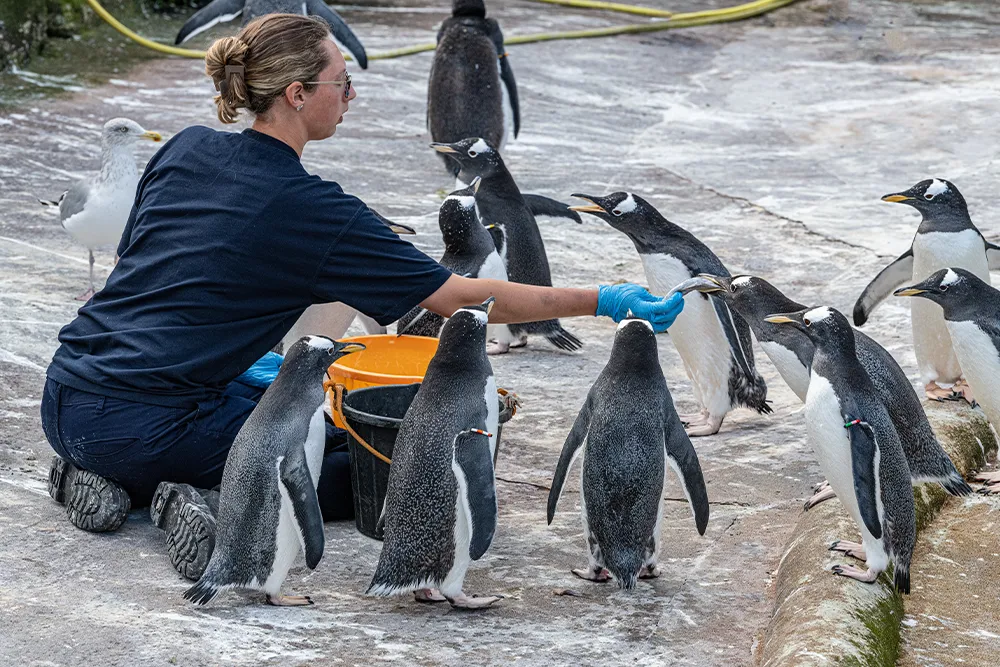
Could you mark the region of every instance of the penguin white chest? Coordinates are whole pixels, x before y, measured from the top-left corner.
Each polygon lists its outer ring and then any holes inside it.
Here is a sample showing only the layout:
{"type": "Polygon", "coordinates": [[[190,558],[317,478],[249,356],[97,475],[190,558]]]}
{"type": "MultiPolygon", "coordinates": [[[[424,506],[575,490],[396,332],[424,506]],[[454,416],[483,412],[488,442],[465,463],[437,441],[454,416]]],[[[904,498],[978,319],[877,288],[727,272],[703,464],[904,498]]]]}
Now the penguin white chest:
{"type": "Polygon", "coordinates": [[[988,418],[995,428],[1000,429],[1000,354],[990,336],[971,321],[946,321],[956,354],[969,384],[977,401],[981,404],[988,418]]]}
{"type": "Polygon", "coordinates": [[[484,398],[487,410],[487,414],[485,425],[487,432],[491,434],[489,441],[490,451],[491,457],[495,456],[497,444],[497,434],[499,415],[499,400],[494,376],[491,375],[487,377],[484,389],[484,398]]]}
{"type": "Polygon", "coordinates": [[[844,417],[839,398],[828,380],[819,374],[811,373],[805,405],[805,414],[808,438],[813,447],[822,471],[839,499],[857,524],[863,525],[854,487],[850,439],[847,431],[844,427],[844,417]]]}
{"type": "MultiPolygon", "coordinates": [[[[696,292],[685,295],[685,307],[668,332],[691,380],[696,398],[713,415],[723,415],[730,409],[729,380],[732,361],[732,354],[727,337],[711,300],[696,292]]],[[[665,254],[640,254],[651,292],[664,295],[675,286],[692,277],[692,273],[680,259],[665,254]]]]}
{"type": "MultiPolygon", "coordinates": [[[[985,281],[990,282],[988,266],[983,240],[975,230],[969,229],[959,232],[933,232],[918,234],[914,237],[912,248],[914,258],[913,269],[913,282],[921,281],[942,268],[954,267],[965,268],[985,281]]],[[[926,299],[912,299],[910,304],[914,342],[914,349],[922,379],[926,383],[932,380],[948,383],[957,380],[962,374],[940,306],[926,299]]]]}
{"type": "Polygon", "coordinates": [[[506,268],[503,261],[497,252],[491,252],[485,259],[478,272],[477,278],[484,279],[493,279],[507,281],[508,279],[506,268]]]}
{"type": "Polygon", "coordinates": [[[506,85],[502,79],[502,69],[499,58],[497,64],[499,77],[499,86],[502,96],[503,124],[503,131],[501,141],[498,150],[502,151],[508,140],[514,139],[514,114],[509,92],[506,85]]]}
{"type": "Polygon", "coordinates": [[[761,346],[785,382],[801,401],[805,402],[809,386],[810,371],[799,359],[797,355],[791,350],[774,341],[760,341],[761,346]]]}

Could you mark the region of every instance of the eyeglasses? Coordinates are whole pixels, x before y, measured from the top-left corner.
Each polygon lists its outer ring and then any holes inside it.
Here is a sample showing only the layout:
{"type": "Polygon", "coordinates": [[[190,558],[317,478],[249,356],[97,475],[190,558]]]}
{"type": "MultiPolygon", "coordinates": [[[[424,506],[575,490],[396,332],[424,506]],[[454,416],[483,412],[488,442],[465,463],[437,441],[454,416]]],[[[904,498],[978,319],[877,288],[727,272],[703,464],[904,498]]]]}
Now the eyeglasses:
{"type": "Polygon", "coordinates": [[[344,85],[344,98],[345,100],[349,99],[351,91],[352,79],[350,74],[345,73],[345,80],[329,81],[313,81],[303,82],[307,85],[316,85],[323,84],[340,85],[344,85]]]}

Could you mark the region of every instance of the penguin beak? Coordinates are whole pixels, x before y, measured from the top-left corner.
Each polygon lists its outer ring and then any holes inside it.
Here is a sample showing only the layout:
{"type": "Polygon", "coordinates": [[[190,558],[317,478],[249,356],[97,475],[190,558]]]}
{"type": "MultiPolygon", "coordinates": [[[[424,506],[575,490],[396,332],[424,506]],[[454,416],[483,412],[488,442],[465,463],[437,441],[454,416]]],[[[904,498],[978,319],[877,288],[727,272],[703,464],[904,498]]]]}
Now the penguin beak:
{"type": "Polygon", "coordinates": [[[364,344],[352,342],[348,343],[342,343],[338,341],[335,347],[335,352],[342,356],[348,354],[365,350],[367,348],[364,344]]]}
{"type": "Polygon", "coordinates": [[[392,223],[387,227],[392,231],[398,234],[411,235],[416,235],[416,231],[412,228],[408,226],[397,223],[392,223]]]}
{"type": "Polygon", "coordinates": [[[899,193],[885,195],[881,199],[885,202],[896,203],[914,200],[916,198],[899,193]]]}
{"type": "Polygon", "coordinates": [[[789,313],[782,313],[769,315],[763,319],[765,322],[777,324],[788,324],[800,329],[804,330],[805,326],[803,322],[803,316],[806,311],[799,311],[801,312],[789,313]]]}
{"type": "Polygon", "coordinates": [[[138,136],[144,139],[148,139],[154,142],[160,142],[163,136],[156,132],[147,131],[138,136]]]}
{"type": "Polygon", "coordinates": [[[453,145],[444,143],[431,143],[430,146],[432,148],[436,151],[441,153],[450,154],[457,154],[459,151],[454,148],[453,145]]]}
{"type": "Polygon", "coordinates": [[[486,311],[488,316],[492,310],[495,303],[495,297],[490,296],[482,304],[486,311]]]}
{"type": "Polygon", "coordinates": [[[703,281],[702,286],[697,288],[698,291],[704,293],[716,293],[721,292],[726,293],[730,291],[730,286],[731,278],[702,273],[695,278],[703,281]]]}
{"type": "Polygon", "coordinates": [[[479,188],[481,183],[482,178],[477,176],[473,180],[469,187],[471,187],[474,193],[478,193],[479,188]]]}
{"type": "Polygon", "coordinates": [[[591,213],[599,216],[606,215],[606,210],[600,205],[596,201],[597,198],[581,194],[574,193],[571,196],[575,198],[583,199],[592,203],[590,205],[570,206],[568,210],[579,212],[591,213]]]}
{"type": "Polygon", "coordinates": [[[926,293],[926,290],[920,289],[913,287],[909,287],[907,288],[900,288],[893,292],[894,296],[901,297],[906,297],[915,296],[926,293]]]}
{"type": "Polygon", "coordinates": [[[703,293],[708,293],[722,291],[718,284],[703,276],[700,275],[684,281],[672,288],[666,298],[668,298],[675,293],[686,295],[691,292],[696,291],[703,293]]]}

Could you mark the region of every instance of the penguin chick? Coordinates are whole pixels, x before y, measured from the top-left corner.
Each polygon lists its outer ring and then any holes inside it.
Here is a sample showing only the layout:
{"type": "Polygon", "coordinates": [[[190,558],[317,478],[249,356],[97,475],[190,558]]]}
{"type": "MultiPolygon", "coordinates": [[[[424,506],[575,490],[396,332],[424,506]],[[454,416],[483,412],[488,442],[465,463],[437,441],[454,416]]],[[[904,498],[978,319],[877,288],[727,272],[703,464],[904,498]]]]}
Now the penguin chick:
{"type": "Polygon", "coordinates": [[[808,336],[815,347],[805,407],[807,433],[827,480],[862,534],[862,543],[851,547],[863,548],[868,570],[838,564],[832,570],[837,574],[871,584],[893,562],[893,580],[896,591],[910,593],[910,565],[916,534],[915,514],[910,472],[895,427],[869,376],[857,358],[855,341],[850,324],[840,312],[828,307],[818,307],[785,314],[773,314],[765,318],[767,322],[795,327],[808,336]]]}
{"type": "Polygon", "coordinates": [[[578,577],[601,583],[613,577],[621,589],[634,589],[637,579],[659,576],[658,557],[662,517],[665,468],[668,464],[679,477],[693,512],[698,533],[704,535],[709,515],[707,493],[697,455],[677,415],[659,363],[653,327],[643,320],[625,319],[618,327],[608,363],[594,383],[563,447],[549,493],[547,518],[550,525],[570,467],[577,456],[584,452],[581,497],[583,526],[588,548],[588,566],[572,570],[578,577]]]}

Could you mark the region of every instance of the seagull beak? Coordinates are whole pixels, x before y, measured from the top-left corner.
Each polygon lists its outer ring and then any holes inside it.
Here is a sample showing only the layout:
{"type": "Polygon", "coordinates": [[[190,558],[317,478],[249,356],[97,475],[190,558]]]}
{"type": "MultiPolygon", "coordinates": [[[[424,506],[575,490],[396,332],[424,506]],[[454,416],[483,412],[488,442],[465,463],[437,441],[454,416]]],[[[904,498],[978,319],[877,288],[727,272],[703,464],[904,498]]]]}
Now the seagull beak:
{"type": "Polygon", "coordinates": [[[154,142],[160,142],[162,139],[162,135],[156,132],[146,131],[141,134],[140,138],[148,139],[154,142]]]}
{"type": "Polygon", "coordinates": [[[392,231],[398,234],[411,235],[416,235],[416,231],[412,228],[408,226],[397,223],[392,223],[387,227],[392,231]]]}
{"type": "Polygon", "coordinates": [[[890,194],[882,197],[881,199],[885,202],[896,203],[913,200],[915,198],[900,194],[890,194]]]}

